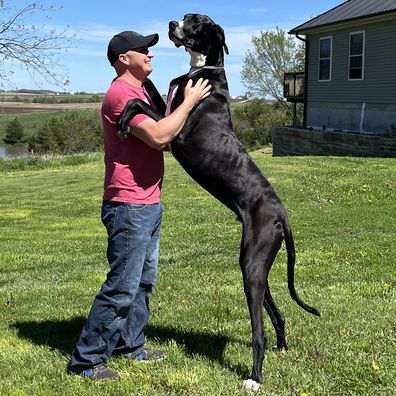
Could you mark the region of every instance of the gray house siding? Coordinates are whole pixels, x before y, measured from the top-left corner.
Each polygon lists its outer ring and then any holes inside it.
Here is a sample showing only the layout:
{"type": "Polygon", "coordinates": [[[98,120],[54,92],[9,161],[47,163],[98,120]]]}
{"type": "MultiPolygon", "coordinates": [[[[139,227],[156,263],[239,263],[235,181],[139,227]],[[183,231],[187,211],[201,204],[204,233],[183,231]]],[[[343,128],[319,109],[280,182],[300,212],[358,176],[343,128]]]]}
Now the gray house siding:
{"type": "Polygon", "coordinates": [[[380,22],[370,23],[366,20],[360,25],[342,29],[338,26],[335,30],[325,30],[321,33],[307,33],[307,39],[309,43],[306,122],[307,126],[315,129],[338,130],[366,133],[384,134],[391,131],[396,124],[396,19],[380,22]],[[348,80],[349,64],[349,37],[351,32],[364,31],[365,39],[363,80],[348,80]],[[332,58],[331,81],[319,81],[319,46],[320,38],[332,36],[332,58]]]}

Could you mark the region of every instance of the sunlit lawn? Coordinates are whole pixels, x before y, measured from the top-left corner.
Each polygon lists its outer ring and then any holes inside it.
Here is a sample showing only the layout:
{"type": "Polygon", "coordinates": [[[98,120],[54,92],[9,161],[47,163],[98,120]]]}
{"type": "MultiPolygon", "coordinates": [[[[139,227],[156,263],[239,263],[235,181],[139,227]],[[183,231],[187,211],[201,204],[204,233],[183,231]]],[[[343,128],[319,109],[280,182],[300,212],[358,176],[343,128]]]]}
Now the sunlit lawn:
{"type": "MultiPolygon", "coordinates": [[[[111,359],[108,365],[120,373],[121,381],[97,383],[66,374],[67,363],[94,296],[106,274],[106,235],[100,220],[103,168],[101,159],[97,156],[87,162],[36,169],[26,166],[21,170],[0,173],[0,395],[242,395],[241,385],[251,369],[250,326],[238,262],[241,227],[233,215],[194,183],[171,157],[167,157],[163,194],[164,220],[162,232],[159,282],[151,304],[152,316],[147,332],[148,345],[168,350],[169,357],[161,363],[140,365],[121,358],[111,359]]],[[[323,317],[317,318],[302,311],[289,297],[286,282],[286,255],[282,249],[269,278],[274,297],[286,317],[289,349],[286,353],[267,353],[264,368],[265,382],[259,393],[265,395],[393,395],[396,388],[396,159],[377,159],[294,157],[273,158],[256,151],[254,158],[276,188],[289,212],[297,249],[296,288],[305,301],[321,310],[323,317]]],[[[264,318],[271,346],[275,339],[269,320],[264,318]]]]}

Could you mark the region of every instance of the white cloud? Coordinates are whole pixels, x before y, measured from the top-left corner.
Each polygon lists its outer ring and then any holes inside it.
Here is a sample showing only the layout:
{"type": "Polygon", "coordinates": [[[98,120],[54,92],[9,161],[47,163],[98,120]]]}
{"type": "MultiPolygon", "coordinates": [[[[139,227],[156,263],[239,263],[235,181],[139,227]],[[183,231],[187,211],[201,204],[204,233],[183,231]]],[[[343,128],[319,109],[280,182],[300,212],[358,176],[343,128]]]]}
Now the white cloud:
{"type": "MultiPolygon", "coordinates": [[[[113,35],[121,31],[132,29],[126,25],[119,25],[115,26],[100,24],[88,24],[90,25],[78,26],[68,30],[69,35],[75,36],[74,43],[76,47],[73,52],[88,55],[99,56],[103,56],[103,48],[107,48],[107,44],[113,35]]],[[[230,51],[230,58],[239,57],[243,57],[248,49],[252,46],[251,41],[253,35],[257,36],[262,31],[274,29],[276,25],[267,25],[253,26],[245,25],[223,26],[226,37],[226,42],[230,51]]],[[[174,44],[168,39],[168,22],[157,20],[146,20],[140,25],[133,26],[135,30],[144,35],[151,34],[155,32],[159,34],[160,38],[158,43],[155,47],[155,55],[164,55],[175,56],[170,53],[161,53],[157,50],[162,49],[166,50],[175,48],[174,44]]],[[[250,8],[248,12],[265,12],[269,10],[264,8],[250,8]]],[[[61,30],[63,27],[56,26],[57,30],[61,30]]],[[[290,28],[295,26],[292,22],[290,28]]],[[[289,28],[282,26],[286,30],[289,28]]]]}
{"type": "Polygon", "coordinates": [[[247,49],[251,47],[252,36],[260,34],[260,30],[264,29],[262,27],[252,26],[232,26],[228,27],[224,27],[226,38],[226,42],[230,53],[230,57],[243,57],[245,54],[247,49]]]}

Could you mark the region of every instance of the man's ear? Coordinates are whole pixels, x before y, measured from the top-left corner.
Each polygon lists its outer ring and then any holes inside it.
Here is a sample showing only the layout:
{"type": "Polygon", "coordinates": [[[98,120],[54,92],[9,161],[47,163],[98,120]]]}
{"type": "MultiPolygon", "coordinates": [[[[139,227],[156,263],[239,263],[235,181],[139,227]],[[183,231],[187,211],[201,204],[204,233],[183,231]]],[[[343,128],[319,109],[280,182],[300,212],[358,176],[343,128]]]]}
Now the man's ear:
{"type": "Polygon", "coordinates": [[[129,64],[128,59],[125,55],[126,54],[120,54],[118,57],[118,61],[123,64],[126,65],[128,65],[129,64]]]}

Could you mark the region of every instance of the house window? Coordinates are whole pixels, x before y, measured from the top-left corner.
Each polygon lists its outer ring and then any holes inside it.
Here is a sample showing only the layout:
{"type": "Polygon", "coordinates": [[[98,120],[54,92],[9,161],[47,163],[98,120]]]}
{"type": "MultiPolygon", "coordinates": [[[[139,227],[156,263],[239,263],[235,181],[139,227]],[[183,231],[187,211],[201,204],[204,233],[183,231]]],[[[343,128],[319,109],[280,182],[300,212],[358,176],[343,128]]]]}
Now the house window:
{"type": "Polygon", "coordinates": [[[319,81],[327,81],[331,80],[331,71],[332,43],[332,37],[326,37],[320,38],[319,55],[319,81]]]}
{"type": "Polygon", "coordinates": [[[349,80],[363,80],[364,60],[364,46],[365,36],[363,31],[359,32],[350,33],[349,58],[349,80]]]}

